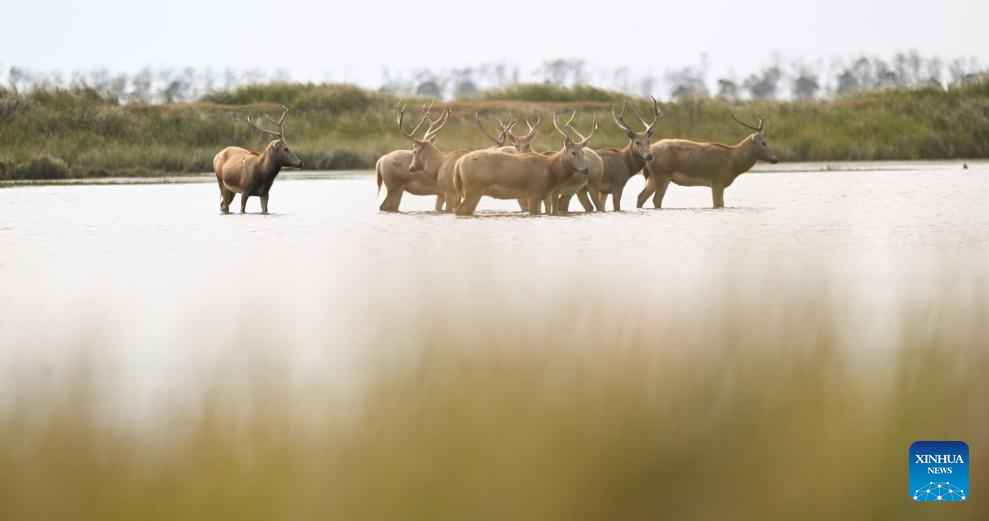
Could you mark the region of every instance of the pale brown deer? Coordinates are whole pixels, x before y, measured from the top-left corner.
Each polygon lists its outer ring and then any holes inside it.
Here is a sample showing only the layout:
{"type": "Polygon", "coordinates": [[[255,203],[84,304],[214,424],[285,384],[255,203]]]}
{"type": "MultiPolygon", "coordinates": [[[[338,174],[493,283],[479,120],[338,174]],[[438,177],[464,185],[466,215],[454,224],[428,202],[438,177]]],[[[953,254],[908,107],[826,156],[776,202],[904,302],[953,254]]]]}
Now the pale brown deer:
{"type": "MultiPolygon", "coordinates": [[[[579,201],[586,212],[591,212],[596,209],[603,210],[603,202],[599,195],[601,182],[603,177],[604,165],[601,156],[591,148],[585,146],[584,154],[588,167],[588,176],[574,176],[556,188],[549,198],[552,202],[552,213],[557,214],[569,213],[569,205],[573,196],[577,195],[579,201]]],[[[569,119],[563,126],[566,131],[573,132],[579,142],[589,141],[571,124],[577,112],[574,110],[569,119]]],[[[595,117],[592,126],[592,134],[599,128],[595,117]]]]}
{"type": "MultiPolygon", "coordinates": [[[[416,195],[428,196],[433,195],[437,196],[437,206],[443,205],[442,192],[437,185],[435,179],[421,171],[411,171],[413,156],[413,150],[395,150],[381,157],[376,163],[377,184],[379,193],[383,183],[386,188],[386,197],[379,207],[380,211],[397,212],[403,195],[406,192],[416,195]]],[[[424,123],[429,121],[431,126],[437,124],[440,120],[434,121],[429,119],[431,112],[432,104],[422,107],[423,117],[413,129],[410,134],[415,135],[424,123]]],[[[405,107],[398,101],[394,107],[399,127],[406,134],[401,123],[405,113],[405,107]]]]}
{"type": "Polygon", "coordinates": [[[480,150],[465,154],[456,162],[453,177],[455,189],[464,196],[462,204],[457,208],[457,215],[473,215],[482,195],[502,199],[525,199],[530,214],[539,214],[541,204],[545,199],[548,213],[553,211],[553,204],[550,198],[556,188],[574,176],[587,176],[588,168],[584,154],[585,146],[593,135],[594,130],[582,141],[575,143],[565,131],[557,114],[554,118],[554,127],[565,139],[563,149],[552,154],[528,153],[509,154],[493,150],[480,150]]]}
{"type": "Polygon", "coordinates": [[[646,165],[647,175],[646,186],[638,197],[637,206],[641,208],[651,195],[654,206],[660,208],[670,181],[682,186],[704,186],[712,188],[713,208],[724,208],[724,191],[740,175],[748,171],[759,160],[778,163],[777,157],[768,146],[763,137],[765,118],[759,118],[758,127],[748,124],[731,115],[736,122],[754,131],[737,145],[731,146],[718,143],[702,143],[677,139],[663,139],[651,146],[653,158],[646,165]]]}
{"type": "Polygon", "coordinates": [[[599,199],[601,203],[600,209],[605,210],[607,194],[611,194],[614,211],[621,211],[621,200],[624,188],[630,178],[642,171],[645,163],[653,158],[649,141],[661,116],[661,111],[657,101],[653,98],[654,119],[650,123],[646,122],[632,105],[632,110],[645,129],[641,132],[636,132],[625,122],[624,118],[627,102],[623,102],[621,113],[617,115],[612,107],[612,114],[615,124],[626,133],[629,139],[628,145],[622,149],[609,148],[595,150],[601,157],[604,164],[604,172],[600,187],[599,199]]]}
{"type": "Polygon", "coordinates": [[[283,112],[277,123],[278,132],[265,129],[257,125],[249,115],[247,119],[250,125],[263,133],[276,136],[260,154],[238,147],[227,147],[216,154],[213,160],[213,167],[216,174],[221,196],[220,210],[224,213],[229,213],[229,206],[235,195],[241,193],[240,206],[241,213],[245,213],[248,199],[252,196],[258,196],[261,202],[262,214],[267,214],[269,193],[275,179],[283,167],[287,166],[301,168],[303,163],[296,153],[290,149],[286,143],[283,123],[288,110],[284,105],[283,112]]]}
{"type": "MultiPolygon", "coordinates": [[[[521,153],[532,152],[531,143],[536,134],[536,130],[541,120],[541,116],[537,115],[535,124],[530,123],[527,118],[525,122],[528,128],[528,134],[521,136],[515,135],[512,130],[518,121],[512,114],[508,114],[507,123],[497,118],[498,124],[502,131],[498,140],[484,130],[478,113],[475,113],[475,121],[483,133],[497,145],[490,149],[507,153],[521,153]],[[506,137],[514,144],[510,146],[502,146],[506,137]]],[[[452,181],[453,169],[448,167],[440,173],[439,180],[442,187],[452,189],[452,181]]],[[[518,199],[518,203],[521,211],[527,212],[527,202],[523,199],[518,199]]],[[[448,206],[447,211],[452,211],[448,206]]]]}

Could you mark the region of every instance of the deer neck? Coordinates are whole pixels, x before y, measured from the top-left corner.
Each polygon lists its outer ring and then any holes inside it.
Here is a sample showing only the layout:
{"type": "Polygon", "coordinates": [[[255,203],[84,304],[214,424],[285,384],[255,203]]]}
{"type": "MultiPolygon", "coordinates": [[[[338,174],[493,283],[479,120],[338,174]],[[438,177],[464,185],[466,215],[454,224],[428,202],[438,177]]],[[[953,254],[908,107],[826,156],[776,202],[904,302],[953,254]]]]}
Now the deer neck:
{"type": "Polygon", "coordinates": [[[550,172],[553,183],[555,185],[565,182],[575,173],[565,165],[566,149],[557,152],[551,156],[550,167],[550,172]]]}
{"type": "Polygon", "coordinates": [[[432,177],[436,177],[442,162],[443,157],[443,153],[439,151],[436,147],[430,144],[419,151],[423,156],[423,170],[432,177]]]}
{"type": "Polygon", "coordinates": [[[278,175],[281,169],[281,164],[276,161],[273,154],[271,152],[271,148],[269,145],[262,154],[260,160],[260,174],[266,178],[273,178],[278,175]]]}
{"type": "Polygon", "coordinates": [[[731,149],[730,157],[731,155],[732,172],[735,177],[749,170],[756,163],[757,159],[756,151],[751,141],[747,138],[731,149]]]}
{"type": "Polygon", "coordinates": [[[622,157],[628,169],[630,175],[634,175],[644,168],[644,161],[634,152],[632,143],[630,142],[622,151],[622,157]]]}

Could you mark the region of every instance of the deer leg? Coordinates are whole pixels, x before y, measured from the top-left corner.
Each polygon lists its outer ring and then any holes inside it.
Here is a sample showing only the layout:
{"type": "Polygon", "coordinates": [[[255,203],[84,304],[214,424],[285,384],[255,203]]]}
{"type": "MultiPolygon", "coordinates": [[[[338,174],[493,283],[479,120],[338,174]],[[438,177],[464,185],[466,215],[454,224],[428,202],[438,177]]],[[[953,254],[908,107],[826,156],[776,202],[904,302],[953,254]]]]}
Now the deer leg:
{"type": "Polygon", "coordinates": [[[435,211],[438,212],[442,212],[444,207],[445,201],[445,196],[441,194],[440,193],[437,197],[435,205],[435,211]]]}
{"type": "Polygon", "coordinates": [[[473,194],[465,193],[464,199],[456,210],[456,214],[462,216],[468,216],[473,215],[481,197],[481,194],[473,194]]]}
{"type": "Polygon", "coordinates": [[[657,191],[656,182],[656,176],[651,176],[646,179],[645,187],[643,189],[640,193],[637,198],[637,208],[642,208],[647,199],[657,191]]]}
{"type": "Polygon", "coordinates": [[[713,208],[724,208],[724,186],[715,183],[712,187],[713,208]]]}
{"type": "Polygon", "coordinates": [[[405,189],[389,187],[385,198],[379,208],[381,211],[392,212],[398,212],[401,199],[405,189]]]}
{"type": "Polygon", "coordinates": [[[267,207],[268,199],[269,195],[266,193],[260,196],[261,207],[262,209],[262,214],[268,214],[268,205],[267,207]]]}
{"type": "Polygon", "coordinates": [[[653,197],[653,203],[655,208],[661,208],[663,199],[668,188],[672,178],[667,176],[663,176],[656,181],[657,185],[656,191],[653,197]]]}
{"type": "MultiPolygon", "coordinates": [[[[528,210],[530,215],[539,215],[541,212],[541,205],[542,199],[538,197],[530,197],[527,202],[528,210]]],[[[546,207],[547,213],[551,213],[552,209],[552,205],[551,201],[547,198],[546,204],[547,208],[546,207]]]]}
{"type": "Polygon", "coordinates": [[[613,189],[612,196],[613,210],[617,212],[617,211],[621,211],[621,199],[623,191],[623,187],[619,188],[613,189]]]}
{"type": "Polygon", "coordinates": [[[221,203],[220,208],[222,213],[227,214],[229,213],[229,207],[236,194],[232,191],[228,190],[224,187],[221,187],[221,203]]]}
{"type": "Polygon", "coordinates": [[[250,197],[246,191],[241,194],[240,203],[240,213],[246,213],[246,207],[249,196],[250,197]]]}
{"type": "Polygon", "coordinates": [[[525,199],[517,199],[520,209],[520,211],[525,212],[527,212],[529,207],[525,199]]]}
{"type": "Polygon", "coordinates": [[[579,201],[582,206],[586,212],[591,212],[595,209],[588,195],[588,191],[585,189],[581,189],[576,194],[579,201]]]}
{"type": "Polygon", "coordinates": [[[454,212],[460,205],[461,203],[460,195],[455,192],[449,192],[445,194],[445,212],[450,213],[454,212]]]}
{"type": "Polygon", "coordinates": [[[593,203],[595,204],[596,210],[602,212],[606,210],[605,208],[606,196],[604,192],[596,191],[592,191],[591,194],[593,203]]]}

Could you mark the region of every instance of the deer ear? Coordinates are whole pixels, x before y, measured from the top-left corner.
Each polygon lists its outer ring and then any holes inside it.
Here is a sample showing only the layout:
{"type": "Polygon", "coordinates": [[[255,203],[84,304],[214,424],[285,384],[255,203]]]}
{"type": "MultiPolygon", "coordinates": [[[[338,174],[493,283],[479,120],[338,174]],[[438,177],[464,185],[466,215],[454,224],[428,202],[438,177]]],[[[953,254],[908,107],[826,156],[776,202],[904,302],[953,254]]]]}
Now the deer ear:
{"type": "Polygon", "coordinates": [[[634,139],[635,135],[635,133],[630,130],[628,132],[627,130],[627,135],[630,139],[634,139]]]}
{"type": "Polygon", "coordinates": [[[565,138],[565,146],[568,147],[572,147],[575,145],[573,141],[569,138],[565,138]]]}
{"type": "Polygon", "coordinates": [[[653,129],[649,129],[648,131],[647,129],[646,136],[651,138],[654,132],[654,130],[653,129]]]}

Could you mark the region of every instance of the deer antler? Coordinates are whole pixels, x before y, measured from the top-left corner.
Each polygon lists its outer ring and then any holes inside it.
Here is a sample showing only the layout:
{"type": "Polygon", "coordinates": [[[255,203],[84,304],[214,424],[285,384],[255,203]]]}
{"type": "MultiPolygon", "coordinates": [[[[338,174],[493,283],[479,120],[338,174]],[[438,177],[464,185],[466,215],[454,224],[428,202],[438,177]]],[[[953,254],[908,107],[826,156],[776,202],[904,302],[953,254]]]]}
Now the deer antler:
{"type": "Polygon", "coordinates": [[[277,132],[265,129],[255,123],[251,115],[248,115],[247,119],[250,125],[261,132],[276,136],[284,142],[284,133],[283,122],[288,111],[288,107],[282,104],[283,112],[277,123],[279,131],[277,132]]]}
{"type": "Polygon", "coordinates": [[[535,124],[531,124],[528,119],[524,120],[529,130],[528,134],[524,136],[520,137],[516,135],[511,132],[511,127],[508,128],[507,132],[510,138],[514,142],[520,140],[526,141],[531,139],[535,134],[538,126],[541,120],[540,116],[538,114],[537,116],[535,124]]]}
{"type": "Polygon", "coordinates": [[[422,139],[423,141],[427,141],[435,137],[439,130],[443,128],[447,122],[452,111],[451,109],[445,108],[441,116],[435,121],[431,120],[428,128],[422,139]]]}
{"type": "Polygon", "coordinates": [[[613,106],[611,110],[613,119],[618,127],[630,134],[634,134],[634,130],[633,132],[628,125],[624,120],[624,115],[627,105],[627,98],[623,98],[623,103],[622,108],[620,114],[616,114],[613,106]]]}
{"type": "Polygon", "coordinates": [[[423,104],[422,109],[423,117],[411,132],[408,132],[404,129],[403,122],[406,111],[406,105],[400,102],[396,102],[395,107],[397,123],[400,130],[408,139],[415,141],[415,134],[421,126],[428,118],[430,114],[432,106],[432,102],[427,106],[423,104]]]}
{"type": "Polygon", "coordinates": [[[763,131],[765,121],[765,117],[758,117],[759,121],[758,127],[745,123],[735,116],[735,114],[730,112],[731,117],[738,123],[746,127],[759,133],[763,131]]]}
{"type": "Polygon", "coordinates": [[[580,139],[580,141],[576,143],[579,146],[585,146],[589,141],[598,128],[598,125],[595,114],[592,125],[592,129],[590,133],[586,138],[575,128],[568,122],[565,127],[574,132],[580,139]]]}
{"type": "Polygon", "coordinates": [[[556,113],[553,120],[554,128],[568,140],[572,142],[574,141],[573,137],[567,131],[569,123],[572,121],[576,113],[575,109],[567,123],[562,123],[560,120],[560,114],[556,113]]]}
{"type": "Polygon", "coordinates": [[[651,97],[653,102],[654,116],[653,121],[647,124],[633,107],[633,111],[646,128],[644,132],[648,135],[652,135],[654,127],[661,117],[662,112],[655,97],[651,97]]]}
{"type": "Polygon", "coordinates": [[[475,112],[475,122],[484,135],[499,146],[503,146],[508,133],[512,125],[513,127],[515,123],[513,116],[509,116],[509,123],[507,127],[499,118],[498,121],[502,131],[499,138],[495,138],[484,129],[479,116],[479,112],[475,112]]]}

